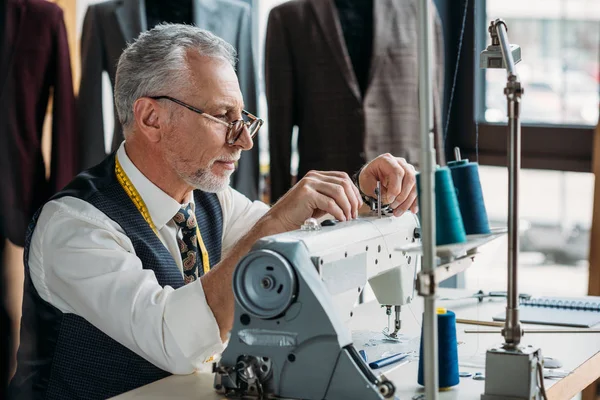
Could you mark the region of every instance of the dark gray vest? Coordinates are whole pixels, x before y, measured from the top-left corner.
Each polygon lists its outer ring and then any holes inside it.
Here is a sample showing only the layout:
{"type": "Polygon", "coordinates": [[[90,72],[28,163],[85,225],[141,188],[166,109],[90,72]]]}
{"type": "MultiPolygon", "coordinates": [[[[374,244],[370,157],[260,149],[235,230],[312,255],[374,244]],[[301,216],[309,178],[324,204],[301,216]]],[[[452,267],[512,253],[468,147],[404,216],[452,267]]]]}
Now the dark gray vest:
{"type": "MultiPolygon", "coordinates": [[[[25,269],[25,286],[20,348],[18,354],[18,370],[9,387],[9,398],[22,399],[102,399],[122,393],[171,375],[147,361],[108,336],[81,317],[63,312],[41,299],[30,279],[28,263],[29,244],[39,215],[38,210],[28,230],[24,253],[25,269]]],[[[141,259],[143,268],[153,270],[160,286],[170,286],[176,289],[184,285],[182,275],[171,255],[144,219],[117,180],[114,172],[115,160],[114,154],[97,166],[80,174],[63,190],[52,198],[73,196],[90,203],[120,225],[132,242],[137,256],[141,259]]],[[[203,240],[209,253],[211,266],[215,265],[221,260],[222,212],[217,195],[194,190],[196,216],[203,240]]],[[[84,269],[86,261],[83,255],[80,263],[84,269]]],[[[109,309],[106,318],[110,318],[109,309]]]]}

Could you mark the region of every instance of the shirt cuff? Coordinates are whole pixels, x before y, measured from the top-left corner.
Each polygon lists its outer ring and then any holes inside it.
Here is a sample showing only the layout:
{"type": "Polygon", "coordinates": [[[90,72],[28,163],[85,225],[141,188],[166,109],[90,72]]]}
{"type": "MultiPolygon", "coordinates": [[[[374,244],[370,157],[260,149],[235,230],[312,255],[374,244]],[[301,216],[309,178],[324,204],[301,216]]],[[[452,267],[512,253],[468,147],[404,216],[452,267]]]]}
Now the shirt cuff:
{"type": "Polygon", "coordinates": [[[220,337],[220,331],[215,318],[206,300],[200,279],[175,290],[171,293],[170,300],[166,306],[164,317],[165,325],[183,356],[196,365],[206,362],[210,362],[212,357],[222,352],[224,347],[220,337]]]}

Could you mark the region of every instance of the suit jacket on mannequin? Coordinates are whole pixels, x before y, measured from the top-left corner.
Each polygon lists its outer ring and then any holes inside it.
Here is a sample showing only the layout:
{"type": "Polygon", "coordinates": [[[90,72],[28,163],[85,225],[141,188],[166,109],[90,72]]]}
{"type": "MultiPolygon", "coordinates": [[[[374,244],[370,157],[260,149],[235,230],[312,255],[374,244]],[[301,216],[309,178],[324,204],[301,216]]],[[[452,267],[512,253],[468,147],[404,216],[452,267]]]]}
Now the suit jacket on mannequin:
{"type": "MultiPolygon", "coordinates": [[[[290,165],[292,127],[298,125],[299,179],[311,169],[344,171],[350,174],[355,172],[367,161],[382,153],[389,152],[417,165],[420,151],[418,93],[417,0],[373,0],[373,33],[372,54],[364,96],[361,92],[346,45],[334,0],[298,0],[279,5],[271,11],[267,27],[265,71],[266,91],[269,109],[269,130],[271,198],[274,202],[291,187],[290,165]]],[[[440,21],[436,16],[435,27],[435,39],[434,127],[436,134],[435,144],[438,149],[444,149],[441,143],[440,102],[443,85],[443,47],[440,21]]],[[[443,152],[438,150],[438,162],[444,164],[443,152]]]]}
{"type": "Polygon", "coordinates": [[[193,0],[174,0],[166,2],[163,0],[145,0],[146,20],[147,26],[152,27],[157,25],[162,22],[178,23],[185,24],[193,24],[193,0]]]}
{"type": "MultiPolygon", "coordinates": [[[[110,0],[102,3],[90,5],[85,16],[81,42],[81,55],[82,65],[81,82],[78,99],[78,113],[81,142],[80,150],[82,167],[87,169],[105,159],[103,116],[102,107],[102,72],[107,71],[114,88],[117,63],[120,56],[127,43],[131,43],[140,33],[152,28],[147,25],[146,4],[144,0],[110,0]]],[[[193,19],[194,25],[210,31],[233,45],[239,54],[236,70],[247,110],[253,114],[257,112],[256,71],[251,41],[250,11],[248,5],[236,0],[191,0],[193,8],[193,19]]],[[[242,154],[238,167],[232,178],[232,186],[251,199],[257,199],[259,174],[258,155],[258,143],[256,137],[253,149],[242,154]]],[[[123,139],[122,130],[115,109],[114,116],[114,131],[112,150],[116,149],[123,139]]]]}
{"type": "Polygon", "coordinates": [[[69,50],[62,9],[58,6],[45,0],[6,0],[5,5],[5,20],[0,67],[0,220],[3,226],[0,230],[16,245],[23,246],[27,227],[34,213],[51,195],[59,190],[77,174],[75,107],[69,50]],[[50,94],[52,92],[52,141],[50,178],[46,179],[41,146],[42,130],[50,94]]]}

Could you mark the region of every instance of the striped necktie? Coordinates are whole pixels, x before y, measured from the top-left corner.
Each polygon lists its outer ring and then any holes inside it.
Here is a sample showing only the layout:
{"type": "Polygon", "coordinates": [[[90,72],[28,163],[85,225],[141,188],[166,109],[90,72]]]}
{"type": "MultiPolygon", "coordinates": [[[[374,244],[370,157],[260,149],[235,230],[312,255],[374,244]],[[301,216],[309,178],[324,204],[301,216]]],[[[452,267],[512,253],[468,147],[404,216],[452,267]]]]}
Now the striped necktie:
{"type": "Polygon", "coordinates": [[[182,236],[181,238],[177,237],[177,240],[183,263],[183,270],[185,285],[196,280],[198,276],[198,265],[202,263],[200,259],[201,255],[198,247],[197,228],[197,222],[190,203],[186,207],[182,207],[173,218],[174,222],[181,228],[182,236]]]}

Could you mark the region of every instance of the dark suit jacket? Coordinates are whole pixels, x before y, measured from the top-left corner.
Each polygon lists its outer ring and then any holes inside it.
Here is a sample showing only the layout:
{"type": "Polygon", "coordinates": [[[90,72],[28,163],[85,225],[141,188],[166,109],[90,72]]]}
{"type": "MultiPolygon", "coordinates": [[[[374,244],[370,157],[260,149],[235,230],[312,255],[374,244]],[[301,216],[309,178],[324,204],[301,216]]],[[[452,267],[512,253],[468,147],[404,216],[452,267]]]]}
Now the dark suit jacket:
{"type": "Polygon", "coordinates": [[[6,23],[4,30],[0,70],[0,201],[4,233],[12,242],[23,246],[26,228],[34,212],[46,201],[49,196],[60,189],[74,177],[77,172],[75,118],[75,104],[68,44],[61,7],[44,0],[6,0],[6,23]],[[52,154],[50,179],[46,180],[41,148],[42,128],[51,92],[53,105],[52,124],[52,154]]]}
{"type": "MultiPolygon", "coordinates": [[[[268,127],[269,131],[271,198],[274,202],[291,187],[290,165],[292,128],[298,126],[299,178],[312,169],[345,171],[352,175],[367,161],[382,153],[389,152],[417,165],[420,155],[418,89],[417,34],[417,0],[374,0],[373,54],[364,99],[361,94],[346,47],[334,0],[295,0],[283,4],[271,10],[267,27],[265,72],[266,90],[269,109],[268,127]]],[[[440,93],[443,86],[443,51],[440,21],[436,18],[436,42],[434,101],[436,147],[441,150],[440,113],[440,93]]],[[[439,151],[439,162],[443,163],[443,153],[439,151]]]]}
{"type": "MultiPolygon", "coordinates": [[[[105,158],[103,113],[102,108],[102,72],[107,71],[113,88],[118,60],[127,43],[131,43],[140,33],[148,29],[146,19],[145,4],[144,0],[110,0],[89,6],[84,20],[81,43],[82,74],[78,98],[78,128],[81,133],[81,164],[84,169],[94,166],[105,158]]],[[[246,107],[249,112],[256,114],[257,109],[256,74],[255,62],[251,42],[250,10],[248,5],[236,0],[193,0],[194,25],[210,31],[233,45],[238,53],[237,73],[246,107]]],[[[255,145],[251,151],[243,152],[237,171],[232,178],[232,186],[253,200],[258,198],[259,165],[258,142],[255,138],[255,145]]],[[[114,114],[114,131],[112,150],[116,149],[123,139],[122,130],[115,109],[114,114]]]]}

